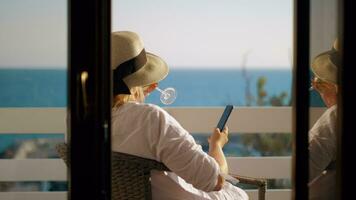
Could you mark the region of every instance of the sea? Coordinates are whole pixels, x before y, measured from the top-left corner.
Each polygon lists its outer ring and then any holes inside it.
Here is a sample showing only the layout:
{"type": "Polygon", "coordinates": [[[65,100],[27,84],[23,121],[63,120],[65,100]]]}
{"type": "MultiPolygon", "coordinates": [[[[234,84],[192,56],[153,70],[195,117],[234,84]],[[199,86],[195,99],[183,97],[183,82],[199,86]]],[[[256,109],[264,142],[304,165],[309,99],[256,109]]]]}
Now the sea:
{"type": "MultiPolygon", "coordinates": [[[[167,77],[159,83],[159,88],[164,89],[170,87],[176,88],[177,96],[176,100],[170,105],[163,104],[160,100],[160,92],[154,91],[146,100],[146,102],[156,104],[163,107],[167,106],[174,107],[214,107],[223,106],[230,104],[237,106],[247,106],[245,95],[248,90],[253,96],[257,96],[257,80],[263,76],[266,81],[265,85],[266,97],[278,96],[282,93],[286,93],[287,97],[284,100],[283,105],[290,105],[291,100],[292,82],[292,73],[290,69],[249,69],[244,72],[239,69],[226,69],[217,67],[214,69],[172,69],[167,77]]],[[[0,69],[0,108],[43,107],[66,107],[67,103],[67,70],[63,69],[3,69],[0,69]]],[[[63,139],[63,133],[52,135],[28,134],[24,135],[18,134],[8,134],[4,133],[0,135],[0,158],[4,151],[18,141],[24,141],[41,137],[63,139]]],[[[225,150],[232,155],[239,155],[236,150],[242,151],[246,148],[237,143],[225,150]]],[[[311,92],[311,106],[323,106],[321,99],[315,92],[311,92]]],[[[204,148],[207,148],[204,136],[197,134],[196,139],[201,142],[204,148]]],[[[238,135],[231,141],[239,141],[238,135]]],[[[251,106],[257,106],[255,102],[250,102],[251,106]]],[[[258,151],[252,153],[258,155],[258,151]]],[[[272,106],[267,103],[265,106],[272,106]]]]}

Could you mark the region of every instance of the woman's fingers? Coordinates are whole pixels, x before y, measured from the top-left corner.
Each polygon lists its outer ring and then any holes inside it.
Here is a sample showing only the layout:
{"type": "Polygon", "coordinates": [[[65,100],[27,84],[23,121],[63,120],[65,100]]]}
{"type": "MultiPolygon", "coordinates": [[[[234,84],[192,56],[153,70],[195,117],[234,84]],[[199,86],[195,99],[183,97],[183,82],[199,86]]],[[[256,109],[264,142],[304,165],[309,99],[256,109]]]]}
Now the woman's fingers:
{"type": "Polygon", "coordinates": [[[228,131],[228,127],[226,125],[224,129],[223,128],[223,133],[224,133],[228,134],[229,132],[228,131]]]}

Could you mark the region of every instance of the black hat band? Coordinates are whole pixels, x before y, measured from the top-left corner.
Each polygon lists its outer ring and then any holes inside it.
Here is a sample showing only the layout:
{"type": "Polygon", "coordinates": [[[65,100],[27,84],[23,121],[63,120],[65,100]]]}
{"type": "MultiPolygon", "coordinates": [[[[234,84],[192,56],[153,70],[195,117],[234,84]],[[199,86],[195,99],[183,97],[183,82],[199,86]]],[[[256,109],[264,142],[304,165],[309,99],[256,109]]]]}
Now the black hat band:
{"type": "Polygon", "coordinates": [[[130,92],[130,88],[124,83],[123,79],[128,76],[136,72],[140,69],[146,64],[147,60],[145,49],[143,49],[137,56],[117,66],[115,70],[113,72],[113,95],[124,94],[131,94],[130,92]]]}

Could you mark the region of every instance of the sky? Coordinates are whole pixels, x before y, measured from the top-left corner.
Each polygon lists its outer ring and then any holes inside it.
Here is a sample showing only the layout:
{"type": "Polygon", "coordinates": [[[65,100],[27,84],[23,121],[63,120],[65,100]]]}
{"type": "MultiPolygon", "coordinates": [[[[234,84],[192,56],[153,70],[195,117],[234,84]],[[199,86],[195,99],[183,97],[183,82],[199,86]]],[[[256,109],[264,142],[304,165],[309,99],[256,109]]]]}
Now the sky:
{"type": "Polygon", "coordinates": [[[0,66],[4,68],[14,67],[27,68],[37,67],[52,68],[65,68],[67,61],[67,7],[66,0],[56,0],[52,1],[44,0],[0,0],[0,66]]]}
{"type": "MultiPolygon", "coordinates": [[[[292,42],[292,0],[175,0],[112,0],[112,31],[127,30],[136,32],[143,38],[145,49],[163,57],[171,68],[238,68],[242,66],[246,57],[246,67],[251,68],[276,68],[290,69],[290,58],[292,42]]],[[[67,9],[66,0],[49,1],[45,0],[2,0],[0,4],[0,67],[43,68],[65,68],[67,61],[67,9]]]]}

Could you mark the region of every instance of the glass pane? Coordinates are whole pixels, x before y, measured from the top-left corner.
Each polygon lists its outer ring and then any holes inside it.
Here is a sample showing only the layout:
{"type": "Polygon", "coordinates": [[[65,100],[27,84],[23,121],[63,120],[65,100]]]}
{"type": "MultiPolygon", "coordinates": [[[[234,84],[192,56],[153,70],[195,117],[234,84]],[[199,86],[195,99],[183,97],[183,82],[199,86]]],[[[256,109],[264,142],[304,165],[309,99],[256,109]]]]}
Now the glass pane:
{"type": "Polygon", "coordinates": [[[310,42],[311,78],[313,85],[310,98],[311,105],[310,114],[311,122],[310,126],[312,127],[309,132],[309,153],[310,157],[309,162],[309,199],[336,199],[335,193],[336,191],[336,170],[335,165],[337,144],[336,140],[337,136],[336,126],[337,118],[337,70],[340,66],[334,59],[337,55],[337,44],[335,43],[338,31],[338,25],[337,0],[315,0],[311,2],[311,23],[310,42]]]}
{"type": "MultiPolygon", "coordinates": [[[[7,168],[5,173],[11,174],[11,181],[0,175],[0,192],[9,191],[63,191],[67,186],[63,180],[38,180],[34,172],[36,167],[26,168],[26,165],[33,166],[30,159],[39,159],[37,167],[43,167],[40,163],[45,163],[47,158],[58,158],[54,146],[64,140],[64,131],[57,131],[66,129],[64,124],[67,96],[67,0],[57,1],[33,0],[29,1],[14,0],[10,1],[1,1],[0,6],[0,93],[0,123],[2,128],[0,132],[0,161],[25,171],[20,173],[14,172],[11,168],[7,168]],[[21,180],[17,174],[24,174],[34,180],[21,180]],[[43,126],[49,127],[48,133],[42,131],[43,126]],[[59,124],[57,128],[47,124],[59,124]],[[20,159],[26,160],[17,166],[20,159]],[[30,124],[37,121],[39,125],[30,124]]],[[[57,171],[62,172],[67,169],[58,166],[57,171]]]]}
{"type": "MultiPolygon", "coordinates": [[[[291,106],[291,92],[292,74],[291,70],[292,56],[292,29],[293,25],[292,0],[251,1],[232,1],[228,0],[218,1],[206,0],[190,1],[186,0],[176,1],[156,1],[145,4],[138,0],[113,0],[113,31],[129,30],[138,33],[143,39],[146,51],[159,55],[166,61],[170,68],[170,72],[166,79],[159,83],[160,88],[173,87],[177,89],[178,96],[175,102],[168,106],[176,108],[193,106],[202,109],[209,109],[206,107],[222,107],[228,104],[232,104],[239,107],[256,106],[264,107],[291,106]]],[[[225,155],[232,157],[255,157],[272,156],[287,157],[291,155],[291,135],[289,131],[284,132],[278,131],[271,133],[262,131],[258,133],[230,132],[229,143],[224,148],[225,155]]],[[[290,188],[290,176],[273,178],[269,184],[272,189],[290,188]]],[[[191,133],[198,144],[202,145],[204,151],[208,151],[207,133],[191,133]]],[[[155,91],[147,97],[146,102],[165,107],[160,101],[159,92],[155,91]]],[[[276,165],[276,171],[289,171],[285,168],[280,169],[276,165]]]]}

